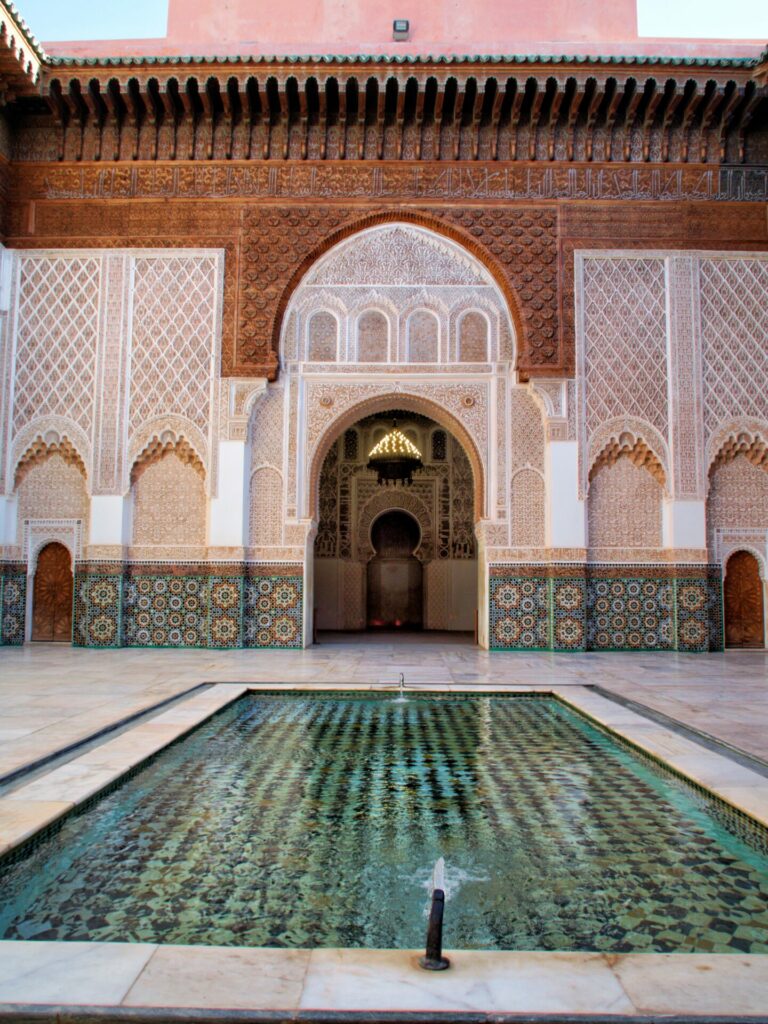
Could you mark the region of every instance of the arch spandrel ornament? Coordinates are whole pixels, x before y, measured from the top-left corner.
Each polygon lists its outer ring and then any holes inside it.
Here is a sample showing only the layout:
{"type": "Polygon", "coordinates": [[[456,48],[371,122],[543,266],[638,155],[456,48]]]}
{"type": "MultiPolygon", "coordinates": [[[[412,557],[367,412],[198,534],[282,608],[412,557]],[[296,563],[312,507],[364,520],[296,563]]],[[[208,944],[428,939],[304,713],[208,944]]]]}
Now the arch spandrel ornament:
{"type": "MultiPolygon", "coordinates": [[[[490,356],[514,362],[518,329],[508,298],[494,277],[475,255],[451,238],[413,223],[395,222],[368,227],[328,248],[294,285],[284,304],[279,348],[281,365],[285,368],[297,357],[294,341],[297,322],[300,338],[306,334],[306,324],[315,312],[335,306],[335,312],[345,308],[350,312],[341,318],[343,334],[351,339],[347,350],[340,346],[338,363],[366,362],[357,356],[356,333],[357,320],[369,307],[381,310],[389,324],[390,362],[408,362],[403,324],[409,313],[423,304],[437,312],[441,333],[466,312],[479,310],[488,318],[490,356]]],[[[457,363],[455,345],[446,344],[439,355],[442,363],[457,363]]]]}

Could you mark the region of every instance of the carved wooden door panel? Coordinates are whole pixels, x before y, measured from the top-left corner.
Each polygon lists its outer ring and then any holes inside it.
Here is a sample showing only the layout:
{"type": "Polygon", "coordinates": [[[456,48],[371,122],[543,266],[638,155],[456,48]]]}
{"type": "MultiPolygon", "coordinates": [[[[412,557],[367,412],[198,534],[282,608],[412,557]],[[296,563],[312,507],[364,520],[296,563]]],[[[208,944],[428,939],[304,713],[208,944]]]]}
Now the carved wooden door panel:
{"type": "Polygon", "coordinates": [[[728,561],[724,587],[725,625],[726,647],[764,647],[764,624],[763,591],[757,559],[748,552],[741,551],[735,553],[728,561]]]}
{"type": "Polygon", "coordinates": [[[73,579],[70,555],[66,547],[57,543],[47,544],[39,554],[34,582],[33,605],[32,639],[38,641],[51,641],[72,642],[72,617],[73,579]]]}

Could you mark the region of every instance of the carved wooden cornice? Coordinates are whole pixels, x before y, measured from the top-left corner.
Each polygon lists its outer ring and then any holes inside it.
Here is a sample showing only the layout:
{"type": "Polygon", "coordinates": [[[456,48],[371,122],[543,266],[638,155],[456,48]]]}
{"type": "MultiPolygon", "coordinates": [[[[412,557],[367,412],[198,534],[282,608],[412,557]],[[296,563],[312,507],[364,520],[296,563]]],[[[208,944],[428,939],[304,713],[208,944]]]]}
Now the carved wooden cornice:
{"type": "Polygon", "coordinates": [[[19,96],[32,96],[40,93],[40,75],[46,56],[20,16],[13,4],[2,2],[0,6],[0,105],[13,101],[19,96]]]}
{"type": "Polygon", "coordinates": [[[49,61],[43,70],[37,104],[20,99],[14,119],[21,130],[16,159],[55,159],[83,161],[251,159],[266,160],[593,161],[641,164],[647,162],[762,164],[768,162],[768,84],[758,76],[759,59],[571,58],[412,58],[300,58],[182,58],[49,61]],[[37,126],[50,132],[46,153],[38,152],[23,131],[37,126]]]}

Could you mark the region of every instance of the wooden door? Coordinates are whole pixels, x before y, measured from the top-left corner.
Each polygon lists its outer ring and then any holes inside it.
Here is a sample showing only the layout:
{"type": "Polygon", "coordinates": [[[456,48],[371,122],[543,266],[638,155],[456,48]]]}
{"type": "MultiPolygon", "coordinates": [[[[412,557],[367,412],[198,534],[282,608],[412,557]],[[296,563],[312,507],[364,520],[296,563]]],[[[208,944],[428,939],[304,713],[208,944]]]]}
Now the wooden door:
{"type": "Polygon", "coordinates": [[[758,561],[751,553],[740,551],[733,554],[728,561],[724,586],[725,624],[726,647],[764,647],[764,627],[763,586],[760,578],[758,561]]]}
{"type": "Polygon", "coordinates": [[[73,579],[70,555],[66,547],[58,543],[50,543],[43,548],[39,554],[34,581],[33,602],[32,641],[49,641],[72,642],[72,621],[73,579]]]}

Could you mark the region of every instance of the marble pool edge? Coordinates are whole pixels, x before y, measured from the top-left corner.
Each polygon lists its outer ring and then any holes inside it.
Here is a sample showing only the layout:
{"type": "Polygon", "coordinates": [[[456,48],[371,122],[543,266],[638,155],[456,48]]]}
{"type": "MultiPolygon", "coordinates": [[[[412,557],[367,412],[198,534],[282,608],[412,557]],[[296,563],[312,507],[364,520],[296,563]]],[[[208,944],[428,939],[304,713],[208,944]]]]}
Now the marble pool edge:
{"type": "MultiPolygon", "coordinates": [[[[437,976],[418,969],[414,951],[338,949],[299,950],[115,943],[0,942],[0,1020],[79,1019],[135,1018],[141,1007],[166,1019],[189,1019],[189,1013],[244,1014],[250,1019],[336,1019],[415,1014],[417,1020],[449,1014],[538,1019],[666,1019],[727,1021],[768,1019],[768,954],[629,954],[453,951],[451,970],[437,976]]],[[[355,684],[219,683],[182,701],[0,798],[0,856],[7,853],[115,783],[247,692],[381,691],[381,687],[355,684]]],[[[513,692],[552,695],[591,721],[768,827],[768,779],[582,686],[516,686],[513,692]]],[[[509,685],[462,686],[419,686],[417,692],[511,693],[509,685]]]]}

